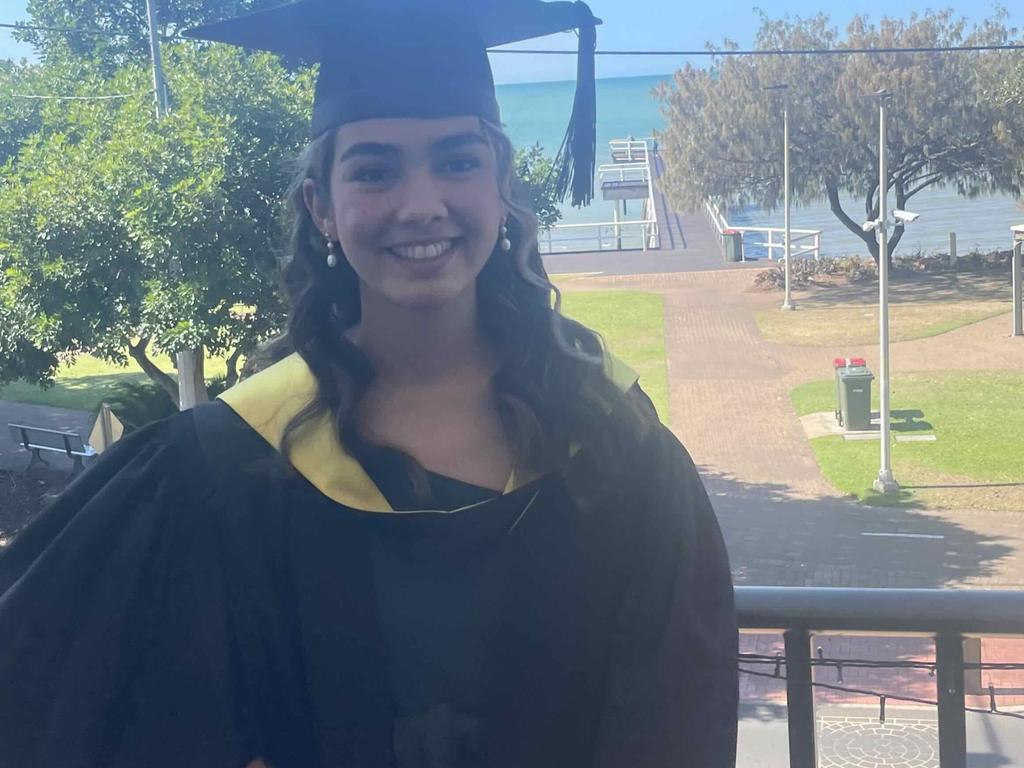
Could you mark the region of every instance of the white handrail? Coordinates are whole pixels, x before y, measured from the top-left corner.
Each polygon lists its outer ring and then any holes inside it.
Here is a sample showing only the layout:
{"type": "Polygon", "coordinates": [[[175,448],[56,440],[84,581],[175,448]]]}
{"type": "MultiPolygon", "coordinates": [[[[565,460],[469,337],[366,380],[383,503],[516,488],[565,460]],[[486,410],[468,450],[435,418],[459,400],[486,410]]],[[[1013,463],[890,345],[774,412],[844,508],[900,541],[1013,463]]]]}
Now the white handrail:
{"type": "Polygon", "coordinates": [[[554,224],[539,236],[539,244],[547,244],[547,253],[551,253],[555,242],[567,243],[573,241],[596,241],[597,250],[604,250],[603,230],[611,230],[613,243],[620,249],[624,232],[639,230],[641,250],[660,247],[660,229],[657,217],[649,151],[653,138],[613,140],[609,144],[613,158],[616,151],[626,152],[627,161],[601,165],[597,168],[599,183],[607,180],[623,182],[633,182],[646,185],[648,193],[647,199],[643,202],[643,219],[618,219],[611,221],[554,224]],[[556,240],[554,234],[558,232],[586,230],[597,230],[591,237],[561,237],[556,240]]]}
{"type": "MultiPolygon", "coordinates": [[[[759,233],[767,235],[766,239],[751,244],[765,247],[769,260],[775,260],[774,250],[779,249],[784,251],[780,260],[786,259],[784,242],[785,228],[769,227],[730,225],[720,208],[713,201],[705,200],[705,210],[719,237],[720,243],[724,238],[724,231],[729,230],[741,233],[759,233]],[[782,234],[782,239],[776,243],[775,238],[776,234],[782,234]]],[[[817,261],[821,256],[821,230],[802,229],[790,228],[790,245],[794,255],[812,255],[817,261]],[[800,244],[805,240],[814,240],[812,245],[800,244]]]]}

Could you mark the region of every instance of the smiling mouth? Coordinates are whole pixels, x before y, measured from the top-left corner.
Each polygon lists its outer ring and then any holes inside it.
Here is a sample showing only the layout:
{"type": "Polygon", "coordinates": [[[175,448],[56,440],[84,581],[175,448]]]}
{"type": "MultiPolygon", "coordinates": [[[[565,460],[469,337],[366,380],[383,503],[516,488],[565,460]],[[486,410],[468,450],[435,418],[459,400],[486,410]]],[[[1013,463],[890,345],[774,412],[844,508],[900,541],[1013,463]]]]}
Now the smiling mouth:
{"type": "Polygon", "coordinates": [[[457,239],[446,239],[427,243],[421,243],[406,245],[395,245],[386,249],[390,254],[402,259],[412,261],[430,261],[441,257],[451,250],[458,241],[457,239]]]}

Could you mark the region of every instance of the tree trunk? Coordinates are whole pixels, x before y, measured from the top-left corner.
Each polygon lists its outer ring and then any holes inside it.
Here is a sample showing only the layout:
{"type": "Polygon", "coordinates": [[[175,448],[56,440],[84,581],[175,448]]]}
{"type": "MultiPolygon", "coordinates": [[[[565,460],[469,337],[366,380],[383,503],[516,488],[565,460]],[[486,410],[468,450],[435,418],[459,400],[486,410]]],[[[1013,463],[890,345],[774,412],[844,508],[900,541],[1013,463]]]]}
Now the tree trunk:
{"type": "Polygon", "coordinates": [[[831,211],[844,226],[864,242],[873,260],[878,264],[879,252],[877,240],[874,232],[865,232],[860,224],[853,220],[842,207],[838,187],[833,181],[829,181],[825,184],[831,211]]]}
{"type": "Polygon", "coordinates": [[[197,404],[209,401],[209,396],[206,388],[205,379],[205,356],[203,347],[197,347],[193,352],[195,363],[195,374],[194,378],[197,404]]]}
{"type": "Polygon", "coordinates": [[[240,345],[232,353],[226,361],[226,374],[225,385],[229,388],[235,385],[238,381],[238,362],[243,354],[243,350],[240,345]]]}
{"type": "Polygon", "coordinates": [[[168,394],[176,406],[179,406],[178,385],[174,378],[159,369],[146,355],[146,350],[150,341],[148,337],[144,337],[136,344],[129,343],[129,352],[132,357],[151,380],[168,394]]]}

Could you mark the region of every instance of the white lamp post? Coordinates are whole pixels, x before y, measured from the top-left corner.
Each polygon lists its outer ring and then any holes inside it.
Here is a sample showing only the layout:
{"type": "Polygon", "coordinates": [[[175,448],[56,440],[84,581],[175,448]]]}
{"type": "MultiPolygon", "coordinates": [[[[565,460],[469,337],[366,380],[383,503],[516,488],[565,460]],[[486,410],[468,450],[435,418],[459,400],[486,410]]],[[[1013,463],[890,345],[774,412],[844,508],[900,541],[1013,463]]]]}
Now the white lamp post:
{"type": "Polygon", "coordinates": [[[1013,248],[1011,258],[1012,292],[1013,301],[1012,324],[1012,336],[1017,337],[1024,336],[1024,256],[1022,252],[1024,248],[1024,224],[1010,227],[1013,234],[1013,248]]]}
{"type": "MultiPolygon", "coordinates": [[[[158,26],[156,0],[147,0],[146,4],[152,63],[154,88],[156,99],[156,117],[163,120],[168,110],[168,98],[166,82],[163,71],[160,45],[157,33],[158,26]]],[[[192,351],[182,351],[177,354],[179,405],[180,410],[187,410],[195,406],[198,399],[199,386],[196,371],[196,354],[192,351]]]]}
{"type": "MultiPolygon", "coordinates": [[[[875,93],[879,106],[879,211],[878,218],[863,225],[864,231],[874,231],[877,237],[879,256],[879,341],[880,441],[881,445],[880,468],[873,486],[876,491],[883,494],[895,493],[900,488],[893,476],[891,460],[890,385],[888,306],[888,288],[889,274],[888,253],[887,190],[888,184],[886,146],[886,106],[892,97],[891,93],[883,89],[875,93]]],[[[895,225],[900,227],[917,219],[918,214],[896,209],[893,213],[895,225]]]]}
{"type": "Polygon", "coordinates": [[[787,310],[795,309],[791,293],[791,200],[790,163],[789,159],[790,151],[788,109],[788,84],[777,84],[763,87],[765,90],[781,92],[783,105],[784,161],[784,267],[785,282],[784,301],[780,309],[787,310]]]}

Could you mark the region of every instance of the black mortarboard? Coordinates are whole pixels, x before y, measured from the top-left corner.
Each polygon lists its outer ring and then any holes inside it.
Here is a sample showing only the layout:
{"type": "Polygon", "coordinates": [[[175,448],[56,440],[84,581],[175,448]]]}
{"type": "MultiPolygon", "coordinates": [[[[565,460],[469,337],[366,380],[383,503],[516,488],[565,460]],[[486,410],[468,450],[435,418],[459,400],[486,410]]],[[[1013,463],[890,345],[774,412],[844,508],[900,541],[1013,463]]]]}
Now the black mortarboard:
{"type": "Polygon", "coordinates": [[[311,132],[314,137],[343,124],[369,118],[475,115],[500,124],[491,71],[486,52],[490,47],[573,29],[579,29],[577,86],[569,127],[557,157],[551,180],[561,200],[571,191],[573,205],[587,204],[592,197],[596,141],[596,103],[594,75],[595,26],[600,23],[584,2],[543,2],[539,0],[304,0],[189,30],[185,36],[270,51],[321,65],[315,93],[311,132]]]}

